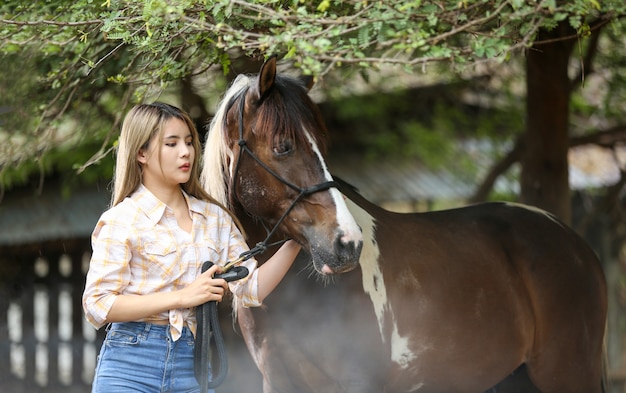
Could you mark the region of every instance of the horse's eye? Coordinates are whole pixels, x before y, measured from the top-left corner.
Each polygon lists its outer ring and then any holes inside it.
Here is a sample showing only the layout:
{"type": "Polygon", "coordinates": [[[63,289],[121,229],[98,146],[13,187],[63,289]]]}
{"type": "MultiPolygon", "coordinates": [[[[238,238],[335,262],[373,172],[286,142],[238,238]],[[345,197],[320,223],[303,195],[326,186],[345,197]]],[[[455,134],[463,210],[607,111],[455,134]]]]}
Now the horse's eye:
{"type": "Polygon", "coordinates": [[[292,143],[289,141],[281,141],[275,145],[273,149],[274,155],[279,156],[285,155],[289,153],[292,149],[292,143]]]}

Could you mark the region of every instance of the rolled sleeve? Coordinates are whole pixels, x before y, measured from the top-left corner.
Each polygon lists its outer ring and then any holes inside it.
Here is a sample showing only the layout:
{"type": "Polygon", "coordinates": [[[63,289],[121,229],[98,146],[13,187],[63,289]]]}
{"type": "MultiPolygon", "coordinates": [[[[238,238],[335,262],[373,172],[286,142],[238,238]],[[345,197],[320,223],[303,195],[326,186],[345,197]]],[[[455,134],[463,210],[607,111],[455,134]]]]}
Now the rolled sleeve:
{"type": "MultiPolygon", "coordinates": [[[[241,305],[244,307],[260,307],[262,304],[258,297],[258,269],[252,268],[246,265],[250,271],[250,274],[245,279],[229,283],[231,291],[239,300],[241,305]]],[[[256,266],[256,262],[254,262],[254,266],[256,266]]]]}
{"type": "Polygon", "coordinates": [[[116,298],[127,285],[130,279],[130,271],[129,262],[131,258],[131,247],[129,243],[129,226],[114,220],[108,220],[103,216],[96,226],[92,235],[92,247],[93,251],[86,280],[85,289],[83,295],[83,308],[87,321],[98,329],[105,324],[109,312],[116,298]]]}
{"type": "MultiPolygon", "coordinates": [[[[263,303],[259,300],[258,293],[258,275],[257,262],[255,258],[250,258],[242,263],[249,271],[249,275],[243,279],[229,283],[230,290],[244,307],[259,307],[263,303]]],[[[227,251],[226,260],[235,260],[244,252],[248,251],[249,249],[243,236],[236,226],[233,221],[229,219],[230,224],[229,231],[229,246],[227,251]]]]}

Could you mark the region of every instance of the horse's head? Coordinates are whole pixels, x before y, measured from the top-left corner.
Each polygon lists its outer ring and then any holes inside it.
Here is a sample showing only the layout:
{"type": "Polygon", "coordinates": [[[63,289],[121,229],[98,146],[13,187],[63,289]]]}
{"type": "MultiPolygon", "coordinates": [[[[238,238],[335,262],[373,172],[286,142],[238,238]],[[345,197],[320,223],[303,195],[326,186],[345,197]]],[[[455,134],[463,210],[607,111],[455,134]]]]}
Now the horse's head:
{"type": "Polygon", "coordinates": [[[264,64],[256,77],[240,75],[227,92],[211,124],[204,154],[203,185],[212,196],[235,210],[240,209],[265,223],[268,228],[276,228],[301,244],[311,254],[315,269],[322,274],[341,273],[356,268],[362,247],[362,232],[348,211],[342,195],[337,190],[323,158],[326,140],[326,128],[318,109],[308,95],[308,86],[298,79],[276,73],[276,59],[272,58],[264,64]]]}

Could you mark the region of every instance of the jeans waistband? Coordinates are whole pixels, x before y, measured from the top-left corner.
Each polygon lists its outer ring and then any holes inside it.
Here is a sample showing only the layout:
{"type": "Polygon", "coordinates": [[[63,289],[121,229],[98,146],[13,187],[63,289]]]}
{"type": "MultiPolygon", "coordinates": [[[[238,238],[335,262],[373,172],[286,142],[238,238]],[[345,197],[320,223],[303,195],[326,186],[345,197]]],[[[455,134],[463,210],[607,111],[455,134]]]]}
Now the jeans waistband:
{"type": "MultiPolygon", "coordinates": [[[[147,337],[152,335],[156,335],[171,338],[170,329],[170,325],[164,325],[147,322],[141,322],[133,321],[131,322],[114,322],[107,325],[106,330],[107,332],[112,331],[118,331],[122,330],[147,337]]],[[[193,336],[190,329],[185,325],[182,331],[181,337],[189,337],[193,338],[193,336]]]]}

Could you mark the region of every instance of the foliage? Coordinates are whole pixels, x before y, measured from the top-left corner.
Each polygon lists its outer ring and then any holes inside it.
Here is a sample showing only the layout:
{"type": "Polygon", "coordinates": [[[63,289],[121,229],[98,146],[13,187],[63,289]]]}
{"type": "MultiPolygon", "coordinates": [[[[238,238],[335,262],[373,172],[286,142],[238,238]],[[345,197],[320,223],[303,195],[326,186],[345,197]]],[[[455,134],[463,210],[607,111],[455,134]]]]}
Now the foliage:
{"type": "Polygon", "coordinates": [[[389,2],[357,0],[307,2],[295,0],[242,0],[168,1],[162,0],[124,1],[108,0],[104,2],[53,0],[32,2],[10,1],[3,7],[3,51],[8,52],[18,50],[25,45],[43,44],[42,51],[52,53],[63,51],[82,55],[83,72],[91,72],[124,46],[133,46],[133,54],[118,74],[108,76],[112,81],[123,82],[128,81],[143,82],[175,80],[192,72],[198,72],[215,63],[228,67],[228,54],[235,49],[251,56],[278,54],[294,61],[295,66],[317,75],[328,72],[331,68],[343,64],[357,64],[366,68],[383,63],[397,63],[410,68],[434,61],[446,60],[462,65],[489,58],[506,59],[512,51],[527,48],[532,42],[538,29],[552,26],[565,19],[583,36],[589,33],[592,21],[612,18],[616,12],[624,12],[624,3],[616,0],[600,2],[593,0],[562,1],[484,0],[427,1],[411,0],[389,2]],[[140,73],[131,71],[131,65],[143,65],[140,73]]]}
{"type": "MultiPolygon", "coordinates": [[[[3,148],[0,175],[29,160],[39,160],[50,150],[68,143],[75,145],[94,139],[105,141],[94,153],[95,162],[112,148],[122,112],[131,104],[159,94],[174,82],[187,78],[211,78],[209,71],[214,65],[226,74],[238,56],[260,58],[277,54],[304,72],[322,77],[339,68],[376,69],[385,64],[397,65],[411,72],[433,62],[444,62],[459,70],[487,61],[507,61],[513,54],[531,46],[539,28],[549,28],[562,21],[569,22],[583,39],[599,26],[610,22],[624,13],[624,2],[617,0],[534,1],[514,0],[457,0],[435,1],[405,0],[392,2],[357,0],[326,0],[311,2],[296,0],[155,0],[133,1],[109,0],[37,0],[33,1],[7,0],[0,7],[0,64],[13,71],[3,74],[0,89],[12,88],[20,98],[0,103],[0,133],[10,142],[3,148]],[[68,124],[78,132],[67,133],[68,124]]],[[[1,176],[0,181],[6,183],[8,178],[1,176]]]]}

